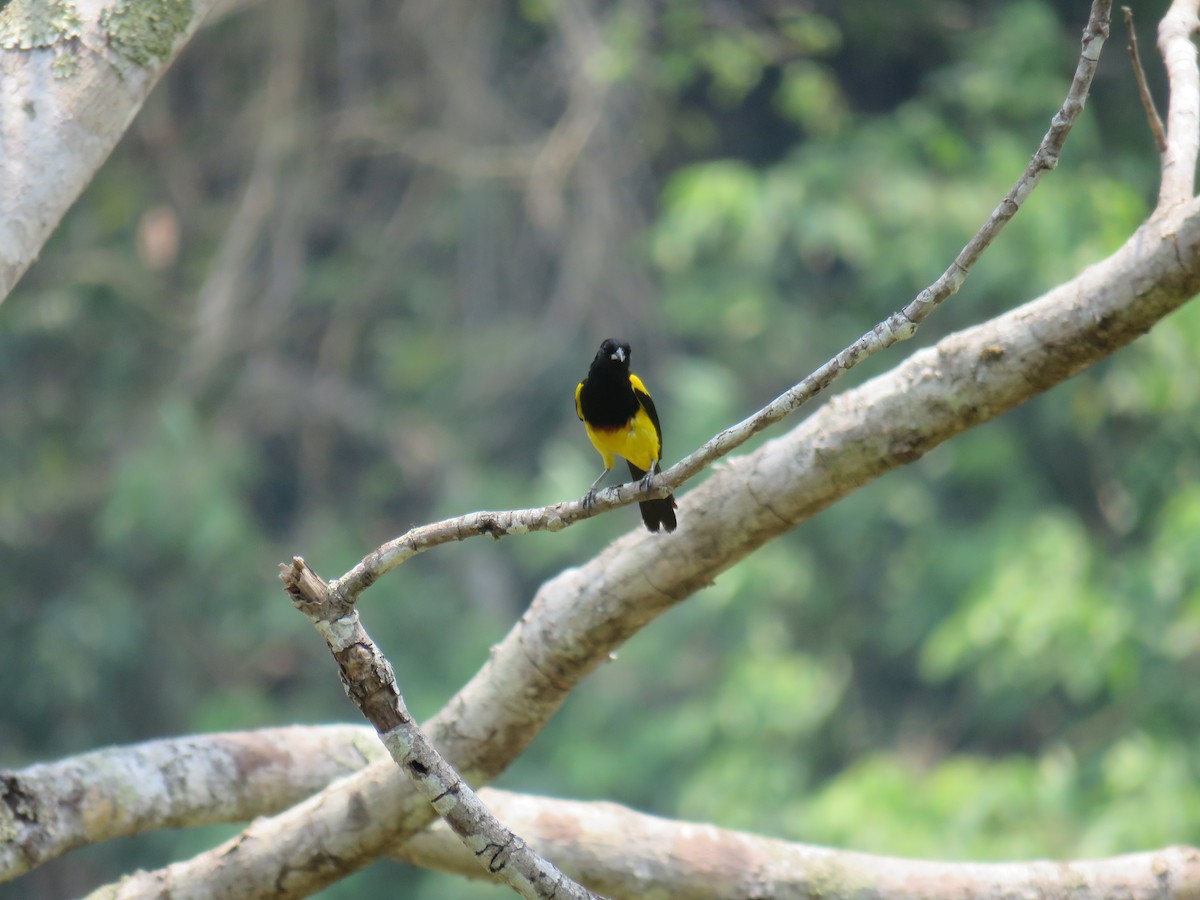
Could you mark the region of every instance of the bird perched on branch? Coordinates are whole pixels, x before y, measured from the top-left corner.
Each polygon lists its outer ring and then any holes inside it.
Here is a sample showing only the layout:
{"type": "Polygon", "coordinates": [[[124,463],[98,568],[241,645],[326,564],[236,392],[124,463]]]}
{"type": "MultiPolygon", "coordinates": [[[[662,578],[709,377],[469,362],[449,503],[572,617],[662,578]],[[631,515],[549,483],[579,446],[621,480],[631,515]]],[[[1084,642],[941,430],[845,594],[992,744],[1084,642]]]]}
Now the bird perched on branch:
{"type": "MultiPolygon", "coordinates": [[[[633,479],[642,479],[642,488],[648,490],[651,477],[658,472],[662,451],[662,432],[655,406],[647,389],[639,377],[630,372],[630,348],[628,343],[607,338],[601,345],[590,366],[587,376],[578,384],[575,394],[576,413],[584,423],[590,441],[602,457],[605,468],[584,497],[585,507],[593,504],[598,485],[612,469],[617,455],[625,458],[633,479]]],[[[665,498],[640,501],[639,505],[644,523],[651,532],[676,530],[675,499],[669,495],[665,498]]]]}

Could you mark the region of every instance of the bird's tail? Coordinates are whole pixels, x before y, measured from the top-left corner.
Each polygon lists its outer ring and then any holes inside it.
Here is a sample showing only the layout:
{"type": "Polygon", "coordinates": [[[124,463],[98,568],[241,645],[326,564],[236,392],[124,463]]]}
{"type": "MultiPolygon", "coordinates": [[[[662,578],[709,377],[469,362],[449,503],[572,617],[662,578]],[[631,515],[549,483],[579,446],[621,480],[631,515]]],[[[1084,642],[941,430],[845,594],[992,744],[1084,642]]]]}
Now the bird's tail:
{"type": "MultiPolygon", "coordinates": [[[[673,532],[677,526],[677,521],[675,513],[676,502],[672,494],[664,498],[640,501],[639,506],[644,523],[650,532],[658,532],[661,528],[667,532],[673,532]]],[[[633,480],[641,480],[647,473],[631,463],[627,463],[633,480]]]]}

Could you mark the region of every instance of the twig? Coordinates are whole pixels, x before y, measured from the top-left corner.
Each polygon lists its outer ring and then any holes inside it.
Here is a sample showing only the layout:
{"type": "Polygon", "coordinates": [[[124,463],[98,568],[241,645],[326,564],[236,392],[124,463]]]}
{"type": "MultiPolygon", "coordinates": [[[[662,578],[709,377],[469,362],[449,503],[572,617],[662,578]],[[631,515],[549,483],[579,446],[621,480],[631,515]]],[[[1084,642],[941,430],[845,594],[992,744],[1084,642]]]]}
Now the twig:
{"type": "MultiPolygon", "coordinates": [[[[957,291],[973,265],[1041,181],[1042,177],[1056,166],[1067,135],[1083,109],[1110,26],[1111,0],[1094,0],[1082,38],[1081,54],[1068,94],[1024,172],[978,232],[965,246],[949,269],[930,287],[921,292],[901,313],[892,317],[888,322],[899,319],[892,327],[901,330],[905,319],[918,326],[942,302],[957,291]]],[[[868,340],[872,335],[866,335],[860,342],[868,340]]]]}
{"type": "Polygon", "coordinates": [[[1200,0],[1174,0],[1159,26],[1158,43],[1165,65],[1170,86],[1166,128],[1167,147],[1162,156],[1162,176],[1155,214],[1164,214],[1172,208],[1191,200],[1194,195],[1194,183],[1198,149],[1197,132],[1200,121],[1200,74],[1196,64],[1197,50],[1191,39],[1197,28],[1197,10],[1200,0]]]}
{"type": "Polygon", "coordinates": [[[1122,11],[1129,37],[1128,50],[1140,97],[1155,144],[1160,154],[1166,152],[1167,144],[1163,124],[1150,93],[1140,55],[1137,37],[1131,7],[1123,6],[1122,11]]]}
{"type": "Polygon", "coordinates": [[[283,565],[280,577],[295,606],[313,623],[338,663],[346,693],[372,725],[397,765],[410,777],[418,792],[427,800],[490,874],[528,900],[600,900],[598,896],[583,888],[529,848],[525,842],[500,822],[428,739],[407,710],[392,666],[364,629],[357,610],[345,611],[336,601],[330,602],[330,590],[298,556],[289,567],[283,565]]]}
{"type": "Polygon", "coordinates": [[[380,577],[421,552],[444,543],[486,534],[495,538],[534,531],[556,531],[601,512],[650,497],[662,497],[677,490],[682,484],[774,423],[787,416],[829,386],[859,362],[915,334],[918,326],[944,301],[958,291],[971,268],[1048,172],[1055,168],[1067,135],[1082,111],[1109,28],[1112,0],[1094,0],[1082,41],[1081,55],[1068,94],[1023,174],[941,277],[920,293],[901,311],[893,314],[797,384],[750,417],[710,439],[697,450],[653,479],[650,491],[643,492],[636,481],[599,491],[592,509],[584,509],[581,500],[562,502],[539,508],[477,512],[415,528],[377,548],[350,571],[329,585],[349,610],[359,594],[380,577]]]}

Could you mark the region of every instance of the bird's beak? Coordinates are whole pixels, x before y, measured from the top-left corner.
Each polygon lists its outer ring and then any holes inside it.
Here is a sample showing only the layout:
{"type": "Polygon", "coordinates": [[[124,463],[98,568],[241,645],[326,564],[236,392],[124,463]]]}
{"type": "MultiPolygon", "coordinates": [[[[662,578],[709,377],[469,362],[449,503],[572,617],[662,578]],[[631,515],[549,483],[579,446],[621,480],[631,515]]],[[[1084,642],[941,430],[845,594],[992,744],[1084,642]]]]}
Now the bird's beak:
{"type": "Polygon", "coordinates": [[[610,359],[621,361],[619,362],[624,362],[626,358],[624,349],[619,347],[618,347],[615,352],[611,355],[610,359]]]}

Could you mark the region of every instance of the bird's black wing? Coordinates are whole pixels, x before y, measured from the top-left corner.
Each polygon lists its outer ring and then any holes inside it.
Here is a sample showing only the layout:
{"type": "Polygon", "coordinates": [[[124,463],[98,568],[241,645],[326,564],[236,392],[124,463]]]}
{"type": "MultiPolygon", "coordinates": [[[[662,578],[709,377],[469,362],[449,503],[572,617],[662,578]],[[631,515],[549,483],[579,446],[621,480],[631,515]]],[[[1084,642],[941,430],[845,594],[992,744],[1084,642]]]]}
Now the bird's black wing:
{"type": "Polygon", "coordinates": [[[648,391],[637,375],[630,374],[630,383],[636,398],[649,417],[654,427],[658,440],[658,455],[661,460],[663,454],[662,437],[662,429],[655,405],[648,391]]]}

